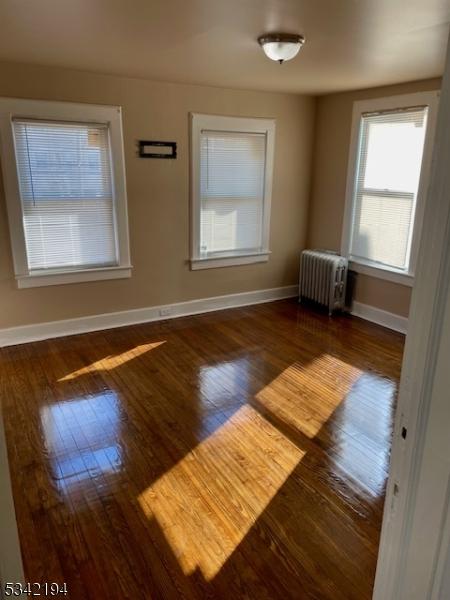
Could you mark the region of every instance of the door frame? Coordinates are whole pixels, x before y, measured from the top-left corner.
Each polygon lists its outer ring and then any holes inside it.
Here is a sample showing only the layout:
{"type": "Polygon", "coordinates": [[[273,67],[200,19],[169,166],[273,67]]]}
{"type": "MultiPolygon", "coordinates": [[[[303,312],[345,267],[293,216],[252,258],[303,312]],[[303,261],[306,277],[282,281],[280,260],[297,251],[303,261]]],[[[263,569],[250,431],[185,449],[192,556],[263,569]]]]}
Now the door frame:
{"type": "Polygon", "coordinates": [[[24,573],[18,532],[10,476],[6,443],[3,420],[0,409],[0,487],[1,491],[0,498],[0,529],[1,533],[0,554],[0,598],[3,598],[3,591],[5,583],[9,582],[14,583],[24,583],[24,573]]]}
{"type": "MultiPolygon", "coordinates": [[[[414,287],[412,295],[408,330],[403,361],[394,430],[394,435],[373,598],[375,600],[401,600],[406,573],[406,562],[412,538],[412,524],[419,486],[419,476],[430,409],[436,364],[441,338],[443,317],[450,286],[450,161],[450,46],[449,42],[438,115],[430,181],[428,191],[414,287]]],[[[436,541],[435,547],[426,550],[433,553],[432,566],[427,573],[428,598],[439,598],[440,583],[437,579],[443,577],[445,557],[450,546],[450,526],[432,533],[436,541]]],[[[444,502],[441,523],[448,523],[450,504],[444,502]]]]}

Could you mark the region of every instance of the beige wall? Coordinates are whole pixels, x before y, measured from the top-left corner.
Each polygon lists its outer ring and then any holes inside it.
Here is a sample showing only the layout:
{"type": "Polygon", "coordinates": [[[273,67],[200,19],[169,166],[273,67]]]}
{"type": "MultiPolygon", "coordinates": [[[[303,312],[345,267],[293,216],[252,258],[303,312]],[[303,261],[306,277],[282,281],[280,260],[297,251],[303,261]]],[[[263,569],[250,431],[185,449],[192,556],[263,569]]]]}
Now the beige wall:
{"type": "Polygon", "coordinates": [[[296,284],[298,277],[299,251],[305,246],[311,165],[311,154],[315,105],[315,98],[284,94],[241,91],[208,87],[161,83],[52,68],[0,63],[0,96],[4,96],[121,105],[123,109],[123,119],[131,251],[134,268],[132,279],[86,283],[18,290],[14,280],[3,188],[0,182],[0,328],[184,301],[199,298],[296,284]],[[188,115],[189,111],[228,115],[276,118],[276,139],[270,246],[272,254],[268,263],[191,272],[189,268],[189,180],[188,115]],[[136,158],[136,142],[140,139],[161,139],[178,142],[178,160],[149,160],[136,158]]]}
{"type": "MultiPolygon", "coordinates": [[[[0,328],[178,302],[206,297],[289,285],[297,283],[299,251],[306,246],[340,250],[352,108],[354,100],[440,88],[438,79],[360,91],[328,95],[318,98],[314,132],[315,98],[301,96],[152,82],[61,69],[0,63],[0,96],[5,96],[122,105],[123,117],[131,251],[134,268],[131,279],[87,283],[18,290],[14,278],[3,190],[0,178],[0,328]],[[188,114],[192,111],[218,114],[267,117],[276,118],[277,124],[270,246],[272,254],[268,263],[191,272],[189,268],[189,177],[188,114]],[[135,153],[137,139],[163,139],[178,142],[178,159],[174,161],[138,159],[135,153]],[[310,197],[311,163],[312,167],[312,188],[310,197]]],[[[411,288],[358,274],[355,292],[355,300],[401,315],[408,315],[411,288]]]]}
{"type": "MultiPolygon", "coordinates": [[[[340,251],[341,237],[345,198],[347,167],[350,139],[353,102],[359,100],[420,91],[440,89],[440,79],[435,79],[405,84],[329,95],[318,98],[317,104],[313,175],[307,243],[311,247],[326,248],[340,251]]],[[[354,300],[404,316],[408,316],[411,288],[359,274],[356,283],[354,300]]]]}

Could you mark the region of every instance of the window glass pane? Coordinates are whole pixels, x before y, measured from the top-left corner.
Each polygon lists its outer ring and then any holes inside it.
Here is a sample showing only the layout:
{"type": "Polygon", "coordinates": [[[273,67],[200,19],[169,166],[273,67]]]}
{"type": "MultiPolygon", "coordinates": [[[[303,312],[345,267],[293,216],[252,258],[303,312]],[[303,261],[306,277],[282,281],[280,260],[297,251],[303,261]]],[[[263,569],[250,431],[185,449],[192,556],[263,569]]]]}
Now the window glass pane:
{"type": "Polygon", "coordinates": [[[356,207],[355,220],[355,227],[356,233],[351,254],[356,258],[370,259],[375,262],[400,268],[405,265],[408,248],[409,230],[411,222],[414,196],[410,194],[400,195],[396,197],[387,195],[363,193],[356,207]]]}
{"type": "Polygon", "coordinates": [[[57,268],[61,269],[113,265],[117,263],[109,137],[107,126],[100,125],[14,120],[13,124],[16,148],[16,156],[23,215],[28,264],[30,270],[57,268]]]}
{"type": "Polygon", "coordinates": [[[355,191],[350,254],[354,258],[408,271],[416,200],[419,184],[427,120],[427,107],[416,108],[364,115],[361,120],[359,152],[355,191]]]}
{"type": "Polygon", "coordinates": [[[367,149],[366,166],[364,176],[364,186],[368,188],[385,189],[416,193],[419,181],[425,133],[424,112],[417,114],[420,118],[416,118],[403,120],[393,115],[391,121],[385,117],[381,119],[367,118],[363,120],[365,129],[364,134],[367,138],[367,149]]]}
{"type": "Polygon", "coordinates": [[[200,187],[201,195],[200,252],[219,252],[253,250],[260,250],[262,243],[262,234],[265,164],[266,138],[265,134],[205,131],[201,133],[200,162],[200,187]]]}

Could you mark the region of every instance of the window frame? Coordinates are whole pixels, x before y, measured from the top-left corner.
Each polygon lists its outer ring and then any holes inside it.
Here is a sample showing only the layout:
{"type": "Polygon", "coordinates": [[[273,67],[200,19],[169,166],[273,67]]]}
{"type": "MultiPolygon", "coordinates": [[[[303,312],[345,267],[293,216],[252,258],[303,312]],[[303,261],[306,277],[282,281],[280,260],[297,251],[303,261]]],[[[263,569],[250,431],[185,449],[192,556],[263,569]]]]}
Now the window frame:
{"type": "Polygon", "coordinates": [[[132,268],[130,260],[125,167],[124,157],[121,107],[114,106],[8,98],[0,98],[0,149],[6,201],[15,276],[18,288],[24,288],[130,277],[132,268]],[[107,124],[109,133],[112,174],[113,204],[118,261],[117,265],[102,267],[84,267],[72,269],[50,269],[32,273],[28,268],[21,196],[20,195],[13,129],[13,120],[17,118],[84,123],[107,124]]]}
{"type": "Polygon", "coordinates": [[[341,246],[341,254],[349,259],[349,268],[359,273],[412,287],[413,285],[423,219],[424,207],[430,174],[431,163],[438,104],[440,94],[439,90],[435,90],[401,95],[357,101],[353,103],[350,145],[347,173],[346,193],[341,246]],[[409,257],[408,269],[402,270],[359,258],[353,258],[350,252],[351,246],[355,205],[355,196],[359,163],[360,138],[362,122],[361,118],[364,113],[402,109],[416,106],[428,106],[428,113],[420,178],[413,221],[409,257]]]}
{"type": "Polygon", "coordinates": [[[191,224],[190,247],[190,269],[195,270],[267,262],[270,255],[269,245],[270,229],[270,219],[274,158],[275,128],[275,119],[271,119],[255,117],[235,117],[190,113],[191,147],[191,224]],[[207,129],[230,132],[239,132],[260,133],[266,135],[266,148],[264,182],[263,211],[262,238],[261,250],[257,252],[244,252],[234,251],[207,253],[200,253],[200,224],[201,206],[200,183],[200,134],[203,129],[207,129]]]}

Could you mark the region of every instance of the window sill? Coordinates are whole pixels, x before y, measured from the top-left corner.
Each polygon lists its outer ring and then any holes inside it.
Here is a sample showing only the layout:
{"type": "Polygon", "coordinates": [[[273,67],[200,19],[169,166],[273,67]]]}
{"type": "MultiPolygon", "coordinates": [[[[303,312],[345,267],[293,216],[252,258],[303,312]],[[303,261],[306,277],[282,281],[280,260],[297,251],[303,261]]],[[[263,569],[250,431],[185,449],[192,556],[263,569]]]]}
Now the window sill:
{"type": "Polygon", "coordinates": [[[58,271],[37,273],[21,276],[16,276],[18,288],[27,288],[76,283],[95,281],[118,279],[127,278],[131,277],[132,265],[127,266],[119,266],[80,270],[74,271],[58,271]]]}
{"type": "Polygon", "coordinates": [[[414,274],[409,274],[386,267],[378,267],[349,259],[349,269],[362,274],[384,280],[410,287],[412,287],[414,283],[414,274]]]}
{"type": "Polygon", "coordinates": [[[217,268],[233,266],[250,264],[264,262],[268,262],[270,251],[257,253],[229,256],[217,256],[191,259],[190,264],[191,266],[191,270],[197,270],[213,268],[217,268]]]}

